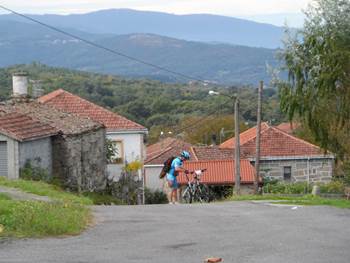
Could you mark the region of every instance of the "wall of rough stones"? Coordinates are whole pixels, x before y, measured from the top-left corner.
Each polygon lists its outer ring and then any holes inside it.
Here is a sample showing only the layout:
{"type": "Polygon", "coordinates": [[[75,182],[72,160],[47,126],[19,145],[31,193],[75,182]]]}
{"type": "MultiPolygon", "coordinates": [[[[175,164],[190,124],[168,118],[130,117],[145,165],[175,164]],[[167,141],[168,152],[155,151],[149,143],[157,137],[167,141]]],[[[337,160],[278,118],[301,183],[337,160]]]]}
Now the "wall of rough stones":
{"type": "Polygon", "coordinates": [[[291,167],[291,182],[307,182],[314,183],[319,182],[326,183],[331,181],[333,173],[333,166],[334,160],[330,158],[325,158],[323,159],[314,159],[306,160],[308,159],[294,160],[276,160],[272,161],[262,160],[260,166],[260,175],[267,176],[283,181],[284,179],[283,175],[284,167],[289,166],[291,167]]]}
{"type": "Polygon", "coordinates": [[[106,183],[106,168],[107,162],[106,158],[105,129],[101,129],[77,135],[59,136],[54,137],[52,146],[53,150],[53,174],[61,180],[65,187],[75,190],[82,191],[92,191],[105,189],[106,183]]]}

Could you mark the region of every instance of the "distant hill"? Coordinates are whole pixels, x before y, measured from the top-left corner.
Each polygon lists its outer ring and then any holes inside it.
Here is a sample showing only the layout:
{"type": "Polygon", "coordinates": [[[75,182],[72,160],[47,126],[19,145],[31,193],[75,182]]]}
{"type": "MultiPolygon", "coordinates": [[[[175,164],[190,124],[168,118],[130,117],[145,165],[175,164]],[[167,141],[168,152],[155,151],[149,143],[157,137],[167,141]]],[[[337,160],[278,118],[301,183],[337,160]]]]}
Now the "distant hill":
{"type": "MultiPolygon", "coordinates": [[[[255,84],[260,80],[270,81],[266,69],[266,64],[275,65],[276,61],[274,55],[276,50],[261,48],[256,48],[223,44],[209,44],[182,40],[151,34],[140,34],[119,35],[87,33],[76,29],[65,29],[97,43],[160,66],[192,76],[224,84],[255,84]]],[[[23,63],[40,62],[48,65],[101,73],[115,74],[130,77],[149,78],[167,81],[179,81],[185,82],[189,81],[170,74],[106,52],[69,37],[45,28],[39,25],[12,21],[0,20],[0,67],[23,63]]]]}
{"type": "MultiPolygon", "coordinates": [[[[4,68],[0,68],[0,101],[9,99],[12,92],[12,74],[21,71],[27,72],[30,80],[40,80],[45,93],[61,88],[71,92],[118,113],[151,129],[149,136],[158,141],[160,132],[165,130],[170,131],[181,129],[181,122],[185,117],[204,116],[212,115],[215,111],[213,118],[228,115],[229,123],[233,122],[233,109],[231,100],[223,96],[209,96],[208,92],[214,87],[194,84],[170,83],[165,83],[153,80],[128,80],[117,76],[98,74],[47,66],[39,63],[24,65],[18,65],[4,68]]],[[[247,122],[256,123],[257,94],[256,89],[249,87],[238,88],[216,86],[215,91],[231,94],[238,93],[240,98],[240,110],[242,123],[247,122]]],[[[283,118],[279,109],[279,98],[276,88],[266,88],[263,92],[263,119],[279,123],[283,118]]],[[[189,124],[183,123],[185,128],[189,124]]],[[[29,82],[30,89],[33,83],[29,82]]],[[[219,129],[223,127],[215,127],[219,129]]]]}
{"type": "MultiPolygon", "coordinates": [[[[247,20],[224,16],[203,14],[185,15],[177,15],[159,12],[139,11],[128,9],[110,9],[84,14],[62,15],[29,15],[32,17],[39,20],[56,26],[70,28],[97,34],[129,34],[140,33],[155,34],[180,39],[205,42],[226,43],[255,47],[276,48],[281,46],[281,40],[284,32],[283,28],[267,24],[259,23],[247,20]]],[[[21,22],[27,22],[26,20],[14,15],[1,15],[0,20],[15,20],[21,22]]]]}

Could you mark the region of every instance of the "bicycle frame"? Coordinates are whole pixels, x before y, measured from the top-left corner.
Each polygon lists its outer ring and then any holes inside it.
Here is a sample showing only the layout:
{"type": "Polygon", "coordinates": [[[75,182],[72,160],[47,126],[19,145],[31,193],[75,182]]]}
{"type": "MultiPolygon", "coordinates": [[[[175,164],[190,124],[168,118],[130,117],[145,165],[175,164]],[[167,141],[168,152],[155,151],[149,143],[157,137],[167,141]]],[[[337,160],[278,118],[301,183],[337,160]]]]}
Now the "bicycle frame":
{"type": "Polygon", "coordinates": [[[187,182],[187,186],[182,195],[182,198],[187,201],[185,202],[191,203],[195,200],[198,199],[199,202],[203,202],[202,193],[202,191],[200,187],[200,178],[203,172],[207,170],[205,169],[201,169],[203,170],[198,170],[190,172],[190,174],[194,174],[192,182],[189,178],[188,174],[185,173],[186,178],[187,182]]]}

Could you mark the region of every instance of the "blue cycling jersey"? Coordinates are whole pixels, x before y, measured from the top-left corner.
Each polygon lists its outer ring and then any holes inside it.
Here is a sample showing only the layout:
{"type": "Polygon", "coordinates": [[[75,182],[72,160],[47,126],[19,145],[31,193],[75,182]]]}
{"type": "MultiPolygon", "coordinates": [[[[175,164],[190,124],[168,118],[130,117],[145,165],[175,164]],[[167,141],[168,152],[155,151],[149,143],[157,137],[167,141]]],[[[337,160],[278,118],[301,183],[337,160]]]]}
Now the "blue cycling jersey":
{"type": "Polygon", "coordinates": [[[181,167],[183,165],[183,161],[178,157],[176,157],[172,162],[171,167],[168,173],[170,176],[171,179],[172,177],[175,178],[175,172],[176,168],[181,167]]]}

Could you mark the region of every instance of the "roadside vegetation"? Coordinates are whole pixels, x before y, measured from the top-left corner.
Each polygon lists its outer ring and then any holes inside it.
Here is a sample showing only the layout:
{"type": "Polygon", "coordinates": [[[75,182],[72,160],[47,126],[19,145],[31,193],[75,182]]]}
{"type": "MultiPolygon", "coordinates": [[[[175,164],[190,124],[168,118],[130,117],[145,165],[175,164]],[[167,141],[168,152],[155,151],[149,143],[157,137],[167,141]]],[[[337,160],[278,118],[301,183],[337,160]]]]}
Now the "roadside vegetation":
{"type": "Polygon", "coordinates": [[[57,186],[52,185],[42,182],[27,181],[23,180],[11,181],[0,177],[0,185],[19,189],[25,192],[31,193],[43,196],[47,196],[52,200],[51,202],[33,201],[26,201],[12,200],[8,195],[0,194],[0,237],[10,236],[19,237],[38,237],[62,235],[73,235],[78,234],[86,228],[91,219],[90,209],[86,206],[93,204],[92,200],[86,197],[82,197],[74,194],[65,192],[57,186]]]}
{"type": "Polygon", "coordinates": [[[260,195],[234,195],[228,198],[228,200],[235,201],[247,201],[262,200],[273,201],[273,203],[283,204],[306,205],[317,205],[315,206],[323,205],[332,206],[340,208],[350,208],[350,200],[344,199],[344,191],[348,184],[348,178],[344,178],[340,179],[337,179],[325,184],[318,184],[320,191],[320,196],[315,196],[311,194],[312,190],[312,185],[305,182],[291,183],[286,183],[275,180],[267,179],[263,188],[263,193],[260,195]],[[328,196],[334,196],[331,198],[328,196]]]}

